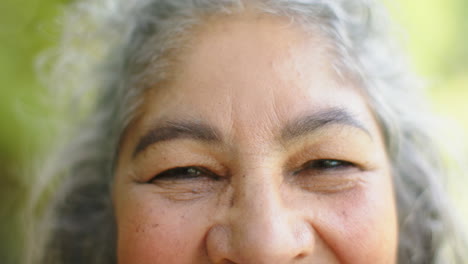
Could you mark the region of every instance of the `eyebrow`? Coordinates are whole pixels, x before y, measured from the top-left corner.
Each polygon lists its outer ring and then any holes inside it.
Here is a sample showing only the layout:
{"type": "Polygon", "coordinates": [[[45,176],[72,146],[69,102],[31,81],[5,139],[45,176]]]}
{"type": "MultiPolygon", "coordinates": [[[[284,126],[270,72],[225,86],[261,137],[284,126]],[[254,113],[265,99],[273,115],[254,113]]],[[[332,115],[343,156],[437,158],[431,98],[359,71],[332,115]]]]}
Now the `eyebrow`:
{"type": "Polygon", "coordinates": [[[303,116],[286,125],[283,129],[281,135],[281,141],[290,141],[296,138],[301,137],[314,132],[323,127],[334,124],[351,126],[360,129],[372,138],[369,130],[348,111],[344,109],[340,108],[330,108],[325,110],[314,113],[309,115],[303,116]]]}
{"type": "Polygon", "coordinates": [[[216,141],[216,142],[221,141],[220,136],[219,138],[220,133],[215,128],[201,122],[187,121],[169,121],[164,123],[164,125],[156,127],[147,132],[139,141],[133,153],[134,159],[139,153],[144,151],[147,147],[151,145],[159,142],[185,138],[194,139],[200,141],[207,141],[205,142],[216,141]]]}
{"type": "MultiPolygon", "coordinates": [[[[208,142],[221,142],[220,132],[214,127],[202,122],[182,120],[183,121],[169,121],[148,131],[138,142],[133,153],[133,158],[143,151],[149,146],[159,142],[177,139],[191,139],[208,142]]],[[[332,124],[347,125],[360,129],[370,136],[371,134],[351,113],[341,108],[330,108],[325,110],[303,116],[287,124],[281,131],[280,141],[289,141],[315,132],[321,128],[332,124]]]]}

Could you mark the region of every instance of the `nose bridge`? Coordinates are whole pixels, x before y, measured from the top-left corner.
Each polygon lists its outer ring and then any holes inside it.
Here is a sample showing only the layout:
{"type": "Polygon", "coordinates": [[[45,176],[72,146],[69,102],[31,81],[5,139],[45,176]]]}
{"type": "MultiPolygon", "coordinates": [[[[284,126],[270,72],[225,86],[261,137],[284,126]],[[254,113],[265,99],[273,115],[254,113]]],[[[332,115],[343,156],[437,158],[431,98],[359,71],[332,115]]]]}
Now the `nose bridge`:
{"type": "Polygon", "coordinates": [[[233,198],[231,216],[232,226],[239,231],[238,234],[248,233],[245,235],[263,232],[265,232],[265,235],[273,236],[275,232],[279,232],[276,229],[288,222],[288,215],[287,208],[284,207],[281,195],[281,186],[265,176],[259,176],[262,172],[262,168],[256,172],[256,177],[251,177],[247,174],[242,177],[242,181],[238,184],[233,198]],[[242,224],[239,222],[246,222],[242,224]]]}
{"type": "Polygon", "coordinates": [[[261,213],[266,214],[272,210],[279,210],[283,207],[282,203],[281,190],[282,185],[280,177],[276,177],[274,169],[266,166],[250,166],[235,180],[234,187],[235,190],[232,205],[234,211],[238,213],[243,213],[249,211],[259,214],[261,213]]]}
{"type": "Polygon", "coordinates": [[[308,238],[303,232],[304,225],[291,209],[287,207],[283,198],[281,190],[281,181],[275,180],[269,169],[264,167],[260,168],[257,167],[242,176],[237,184],[227,223],[231,235],[229,242],[232,258],[236,258],[234,262],[239,263],[288,263],[294,259],[304,254],[308,238]]]}
{"type": "Polygon", "coordinates": [[[245,252],[249,251],[253,254],[267,255],[271,252],[279,253],[282,244],[286,244],[286,240],[289,240],[290,234],[290,228],[287,210],[283,208],[281,199],[272,186],[264,186],[268,184],[256,183],[252,183],[258,185],[236,198],[233,204],[233,215],[231,219],[231,225],[234,241],[242,247],[240,250],[245,252]]]}

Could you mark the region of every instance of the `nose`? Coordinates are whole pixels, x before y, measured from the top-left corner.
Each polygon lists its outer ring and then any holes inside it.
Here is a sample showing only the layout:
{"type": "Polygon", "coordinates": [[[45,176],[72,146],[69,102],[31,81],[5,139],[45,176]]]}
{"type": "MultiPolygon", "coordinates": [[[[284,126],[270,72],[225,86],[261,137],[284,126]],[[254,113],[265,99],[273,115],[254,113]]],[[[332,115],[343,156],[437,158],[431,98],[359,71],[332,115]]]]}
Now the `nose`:
{"type": "Polygon", "coordinates": [[[232,263],[245,264],[254,263],[258,264],[267,263],[298,263],[312,252],[314,244],[314,239],[312,227],[305,220],[300,211],[296,211],[287,207],[280,191],[280,187],[268,181],[247,181],[237,187],[231,205],[223,219],[209,230],[206,241],[209,258],[212,262],[225,264],[232,263]]]}

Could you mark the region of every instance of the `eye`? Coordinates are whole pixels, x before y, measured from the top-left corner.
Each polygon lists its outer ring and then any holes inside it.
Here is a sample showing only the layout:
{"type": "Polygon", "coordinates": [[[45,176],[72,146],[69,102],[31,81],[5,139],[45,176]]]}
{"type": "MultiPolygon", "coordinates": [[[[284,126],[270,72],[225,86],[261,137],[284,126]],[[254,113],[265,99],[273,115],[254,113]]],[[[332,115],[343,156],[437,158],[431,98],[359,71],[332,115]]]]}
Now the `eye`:
{"type": "Polygon", "coordinates": [[[302,189],[310,192],[327,194],[338,193],[353,189],[361,183],[363,174],[359,173],[364,170],[358,164],[344,160],[332,159],[318,159],[314,160],[311,160],[305,163],[293,173],[294,177],[291,178],[296,185],[301,187],[302,189]]]}
{"type": "Polygon", "coordinates": [[[196,166],[188,166],[186,167],[178,167],[167,170],[160,173],[153,177],[149,182],[151,183],[155,181],[162,180],[187,180],[199,178],[209,178],[215,180],[220,180],[221,177],[217,175],[209,170],[205,168],[196,166]]]}
{"type": "Polygon", "coordinates": [[[316,160],[313,160],[306,163],[297,171],[294,173],[296,174],[302,171],[308,171],[327,172],[331,172],[352,169],[358,169],[358,166],[353,163],[347,161],[331,159],[320,159],[316,160]]]}

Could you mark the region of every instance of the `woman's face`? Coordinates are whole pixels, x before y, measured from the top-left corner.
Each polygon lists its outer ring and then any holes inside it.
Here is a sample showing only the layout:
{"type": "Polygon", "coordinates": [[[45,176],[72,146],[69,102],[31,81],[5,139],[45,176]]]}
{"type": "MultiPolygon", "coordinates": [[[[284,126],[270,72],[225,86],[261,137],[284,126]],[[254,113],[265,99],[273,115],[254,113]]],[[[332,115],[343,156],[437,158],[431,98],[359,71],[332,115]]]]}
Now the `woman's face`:
{"type": "Polygon", "coordinates": [[[192,36],[193,46],[182,54],[174,80],[159,84],[145,96],[145,103],[123,139],[116,176],[113,196],[118,230],[118,262],[128,264],[257,263],[395,263],[397,239],[396,212],[389,165],[379,129],[361,93],[351,81],[339,81],[331,65],[334,58],[326,48],[327,42],[319,36],[307,35],[298,28],[280,19],[241,16],[220,21],[197,31],[192,36]]]}

